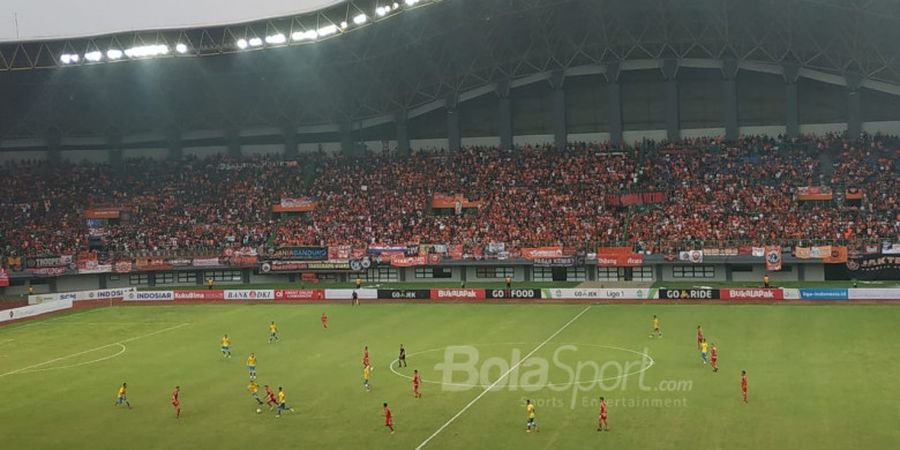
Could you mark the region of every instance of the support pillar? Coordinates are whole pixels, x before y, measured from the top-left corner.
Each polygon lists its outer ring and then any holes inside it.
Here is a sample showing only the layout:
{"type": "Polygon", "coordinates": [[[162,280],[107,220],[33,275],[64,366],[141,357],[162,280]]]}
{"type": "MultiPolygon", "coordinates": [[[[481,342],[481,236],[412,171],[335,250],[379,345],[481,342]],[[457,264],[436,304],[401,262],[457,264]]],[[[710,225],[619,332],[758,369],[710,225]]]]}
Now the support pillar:
{"type": "Polygon", "coordinates": [[[557,149],[562,149],[566,147],[568,142],[567,133],[567,128],[566,93],[564,89],[565,73],[561,70],[552,72],[550,80],[552,91],[551,97],[552,105],[552,129],[554,137],[554,142],[557,149]]]}
{"type": "Polygon", "coordinates": [[[799,67],[794,64],[787,64],[783,66],[783,71],[785,83],[785,125],[787,137],[792,138],[799,136],[799,98],[798,89],[799,67]]]}
{"type": "Polygon", "coordinates": [[[180,130],[174,128],[168,132],[167,137],[168,159],[175,161],[180,161],[183,157],[183,144],[180,130]]]}
{"type": "Polygon", "coordinates": [[[448,151],[453,152],[460,150],[461,146],[461,131],[458,104],[458,95],[455,93],[448,96],[446,100],[447,114],[447,123],[448,151]]]}
{"type": "Polygon", "coordinates": [[[352,130],[352,123],[348,120],[341,124],[340,129],[340,135],[341,149],[344,154],[349,157],[352,157],[356,155],[354,147],[354,140],[352,130]]]}
{"type": "Polygon", "coordinates": [[[47,135],[44,137],[48,152],[48,161],[52,163],[58,163],[62,160],[61,155],[61,133],[57,128],[52,128],[47,131],[47,135]]]}
{"type": "Polygon", "coordinates": [[[499,100],[498,113],[498,129],[500,140],[500,146],[504,149],[513,149],[513,136],[511,112],[510,89],[510,84],[508,80],[504,80],[497,83],[495,90],[499,100]]]}
{"type": "Polygon", "coordinates": [[[285,124],[282,128],[283,141],[284,147],[284,160],[291,160],[296,159],[298,155],[297,140],[296,127],[292,124],[285,124]]]}
{"type": "Polygon", "coordinates": [[[619,81],[619,77],[621,70],[620,62],[613,62],[606,65],[606,69],[605,73],[607,82],[608,98],[608,108],[607,113],[610,138],[610,143],[617,146],[623,144],[623,125],[621,85],[619,81]]]}
{"type": "Polygon", "coordinates": [[[680,128],[679,105],[677,77],[678,63],[676,59],[667,59],[663,61],[661,68],[664,77],[665,105],[665,114],[667,138],[671,143],[680,140],[680,128]]]}
{"type": "Polygon", "coordinates": [[[723,66],[723,80],[722,84],[723,96],[723,109],[725,121],[725,136],[726,140],[731,141],[737,140],[739,136],[738,109],[738,97],[736,80],[738,73],[738,65],[736,59],[725,59],[723,66]]]}
{"type": "Polygon", "coordinates": [[[111,130],[107,135],[108,160],[112,167],[122,167],[123,163],[122,140],[121,134],[116,130],[111,130]]]}
{"type": "Polygon", "coordinates": [[[226,130],[226,139],[227,151],[228,155],[234,158],[241,158],[241,149],[239,131],[236,126],[230,125],[226,130]]]}
{"type": "Polygon", "coordinates": [[[411,154],[411,149],[408,128],[408,116],[406,111],[402,111],[397,113],[395,121],[396,125],[395,137],[396,143],[397,154],[407,156],[411,154]]]}
{"type": "Polygon", "coordinates": [[[858,138],[862,131],[862,123],[861,96],[860,89],[862,81],[862,76],[857,73],[847,73],[846,78],[848,105],[848,113],[847,126],[848,136],[851,140],[858,138]]]}

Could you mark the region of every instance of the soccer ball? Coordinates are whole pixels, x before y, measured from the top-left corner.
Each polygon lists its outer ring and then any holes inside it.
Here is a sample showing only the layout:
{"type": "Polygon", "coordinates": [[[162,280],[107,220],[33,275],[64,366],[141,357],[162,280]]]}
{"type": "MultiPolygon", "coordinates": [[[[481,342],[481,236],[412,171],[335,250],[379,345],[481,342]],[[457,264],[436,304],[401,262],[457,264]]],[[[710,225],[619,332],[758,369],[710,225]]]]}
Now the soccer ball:
{"type": "Polygon", "coordinates": [[[257,408],[256,411],[257,414],[259,414],[263,411],[259,408],[257,408]]]}

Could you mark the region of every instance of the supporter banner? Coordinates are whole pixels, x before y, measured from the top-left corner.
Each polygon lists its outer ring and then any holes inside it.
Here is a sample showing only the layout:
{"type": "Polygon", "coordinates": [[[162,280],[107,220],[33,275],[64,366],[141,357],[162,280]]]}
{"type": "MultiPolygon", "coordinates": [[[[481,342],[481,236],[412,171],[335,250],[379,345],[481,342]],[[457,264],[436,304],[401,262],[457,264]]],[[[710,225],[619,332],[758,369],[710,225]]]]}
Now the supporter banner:
{"type": "Polygon", "coordinates": [[[551,258],[535,258],[532,264],[536,267],[575,267],[573,266],[584,264],[583,256],[582,258],[572,256],[565,256],[567,257],[551,258]]]}
{"type": "Polygon", "coordinates": [[[224,290],[224,300],[275,300],[275,295],[274,290],[270,289],[242,289],[230,290],[224,290]]]}
{"type": "Polygon", "coordinates": [[[449,248],[448,250],[448,245],[442,244],[433,244],[432,246],[434,253],[440,254],[445,255],[443,254],[448,254],[449,248]]]}
{"type": "MultiPolygon", "coordinates": [[[[22,260],[22,256],[9,256],[6,258],[7,266],[13,271],[21,271],[23,267],[22,260]]],[[[2,263],[2,260],[0,260],[0,263],[2,263]]]]}
{"type": "Polygon", "coordinates": [[[693,263],[703,263],[704,254],[703,250],[692,250],[688,251],[679,251],[679,261],[685,261],[693,263]]]}
{"type": "Polygon", "coordinates": [[[335,246],[328,246],[328,260],[349,259],[352,257],[352,247],[349,245],[339,245],[335,246]]]}
{"type": "Polygon", "coordinates": [[[667,199],[663,192],[644,192],[642,193],[608,194],[605,198],[606,204],[614,206],[625,206],[662,203],[667,199]]]}
{"type": "Polygon", "coordinates": [[[720,299],[720,289],[659,289],[659,299],[720,299]]]}
{"type": "Polygon", "coordinates": [[[407,290],[401,289],[377,289],[377,299],[429,299],[431,291],[426,289],[411,289],[407,290]]]}
{"type": "Polygon", "coordinates": [[[440,256],[432,254],[433,255],[421,256],[395,256],[390,259],[391,266],[400,267],[408,267],[429,265],[440,264],[440,256]]]}
{"type": "Polygon", "coordinates": [[[643,254],[597,254],[597,266],[606,267],[637,267],[643,265],[643,254]]]}
{"type": "Polygon", "coordinates": [[[59,301],[46,302],[0,311],[0,322],[6,322],[53,312],[73,308],[72,300],[63,300],[59,301]]]}
{"type": "Polygon", "coordinates": [[[782,268],[782,250],[780,246],[766,246],[765,249],[766,269],[769,271],[780,271],[782,268]]]}
{"type": "Polygon", "coordinates": [[[848,291],[848,298],[852,300],[857,299],[869,299],[892,300],[900,300],[900,289],[896,288],[850,288],[848,291]]]}
{"type": "Polygon", "coordinates": [[[178,300],[213,301],[224,300],[225,295],[223,290],[178,290],[174,292],[174,299],[178,300]]]}
{"type": "Polygon", "coordinates": [[[655,297],[656,289],[635,289],[631,288],[627,289],[542,289],[542,297],[548,299],[594,299],[605,300],[628,299],[650,299],[655,297]]]}
{"type": "Polygon", "coordinates": [[[187,267],[192,265],[193,261],[191,258],[166,258],[165,263],[173,267],[187,267]]]}
{"type": "Polygon", "coordinates": [[[64,275],[67,271],[67,267],[44,267],[40,268],[33,268],[25,269],[29,272],[36,275],[47,276],[57,276],[64,275]]]}
{"type": "Polygon", "coordinates": [[[126,301],[172,301],[175,299],[173,291],[143,291],[139,292],[131,292],[126,295],[123,300],[126,301]]]}
{"type": "Polygon", "coordinates": [[[278,289],[274,291],[276,301],[277,300],[320,300],[325,298],[324,290],[320,289],[278,289]]]}
{"type": "Polygon", "coordinates": [[[130,261],[117,261],[114,265],[114,269],[116,273],[126,273],[131,272],[133,263],[130,261]]]}
{"type": "Polygon", "coordinates": [[[211,258],[194,258],[190,265],[197,267],[205,267],[218,266],[223,265],[218,257],[213,257],[211,258]]]}
{"type": "Polygon", "coordinates": [[[833,199],[833,194],[830,187],[820,186],[810,186],[808,187],[797,187],[795,199],[801,201],[829,201],[833,199]]]}
{"type": "Polygon", "coordinates": [[[280,204],[273,205],[272,210],[274,212],[310,212],[315,210],[317,206],[317,201],[310,197],[302,197],[300,198],[281,198],[280,204]]]}
{"type": "Polygon", "coordinates": [[[31,268],[66,267],[74,263],[73,255],[64,255],[60,256],[32,257],[26,257],[26,267],[31,268]]]}
{"type": "Polygon", "coordinates": [[[9,276],[9,275],[5,267],[0,266],[0,287],[6,287],[10,285],[9,276]]]}
{"type": "Polygon", "coordinates": [[[84,218],[89,219],[119,219],[121,214],[121,208],[109,207],[107,208],[96,208],[86,209],[84,212],[84,218]]]}
{"type": "Polygon", "coordinates": [[[512,289],[508,290],[502,289],[493,289],[491,290],[485,290],[486,298],[491,299],[537,299],[541,298],[541,289],[512,289]]]}
{"type": "Polygon", "coordinates": [[[752,247],[751,250],[751,255],[754,257],[765,257],[765,248],[763,247],[752,247]]]}
{"type": "Polygon", "coordinates": [[[883,242],[881,248],[881,253],[887,255],[900,254],[900,243],[883,242]]]}
{"type": "Polygon", "coordinates": [[[753,248],[750,246],[739,246],[738,249],[738,255],[741,256],[751,256],[753,253],[753,248]]]}
{"type": "Polygon", "coordinates": [[[810,248],[810,257],[816,259],[823,259],[827,256],[830,256],[832,248],[831,246],[814,246],[810,248]]]}
{"type": "Polygon", "coordinates": [[[720,299],[741,300],[784,300],[784,294],[782,290],[777,288],[736,288],[732,289],[720,289],[720,299]]]}
{"type": "Polygon", "coordinates": [[[391,254],[406,254],[407,246],[369,246],[367,249],[367,253],[372,255],[391,254]]]}
{"type": "Polygon", "coordinates": [[[794,250],[794,256],[799,259],[809,259],[812,257],[811,250],[809,247],[795,247],[794,250]]]}
{"type": "Polygon", "coordinates": [[[599,247],[597,250],[597,255],[633,255],[633,250],[631,246],[620,246],[618,247],[599,247]]]}
{"type": "Polygon", "coordinates": [[[485,248],[485,252],[495,254],[507,251],[505,243],[501,242],[493,242],[488,244],[485,248]]]}
{"type": "Polygon", "coordinates": [[[862,189],[856,188],[847,188],[845,195],[846,200],[862,200],[864,193],[862,189]]]}
{"type": "Polygon", "coordinates": [[[260,273],[278,272],[305,271],[337,271],[362,270],[363,264],[358,261],[294,261],[275,260],[262,263],[260,266],[260,273]]]}
{"type": "MultiPolygon", "coordinates": [[[[324,296],[325,294],[325,299],[346,300],[352,299],[352,294],[355,289],[325,289],[324,296]]],[[[358,299],[378,299],[378,291],[374,289],[358,289],[357,292],[358,299]]]]}
{"type": "Polygon", "coordinates": [[[830,254],[829,254],[824,257],[824,262],[827,264],[848,263],[848,248],[845,246],[832,246],[830,254]]]}
{"type": "Polygon", "coordinates": [[[449,195],[447,194],[435,193],[432,198],[431,207],[434,209],[451,209],[458,210],[468,208],[478,208],[482,206],[483,201],[472,201],[467,199],[461,194],[453,194],[449,195]]]}
{"type": "Polygon", "coordinates": [[[237,266],[252,266],[258,264],[258,256],[254,255],[247,255],[235,254],[230,257],[230,265],[237,266]]]}
{"type": "Polygon", "coordinates": [[[864,249],[864,253],[867,254],[878,254],[881,252],[881,248],[877,245],[873,245],[867,244],[864,249]]]}
{"type": "Polygon", "coordinates": [[[139,270],[167,270],[173,267],[167,262],[165,258],[159,257],[139,257],[135,259],[134,266],[139,270]]]}
{"type": "Polygon", "coordinates": [[[464,257],[464,246],[461,244],[457,244],[448,246],[448,254],[451,259],[458,260],[462,260],[464,257]]]}
{"type": "Polygon", "coordinates": [[[880,256],[870,255],[863,258],[849,260],[846,264],[847,274],[847,278],[853,278],[865,280],[874,280],[878,279],[883,280],[895,280],[900,279],[900,255],[896,256],[880,256]]]}
{"type": "Polygon", "coordinates": [[[80,268],[76,271],[80,274],[91,274],[106,273],[113,272],[113,268],[112,264],[88,264],[85,268],[80,268]]]}
{"type": "Polygon", "coordinates": [[[557,246],[546,246],[548,247],[528,248],[521,248],[521,256],[526,259],[549,258],[557,258],[563,256],[563,251],[561,247],[557,246]]]}
{"type": "Polygon", "coordinates": [[[328,259],[328,247],[312,246],[298,246],[294,247],[282,247],[275,250],[274,255],[275,257],[299,260],[323,261],[328,259]]]}
{"type": "Polygon", "coordinates": [[[844,300],[848,299],[848,289],[836,288],[800,288],[799,291],[801,299],[810,300],[844,300]]]}
{"type": "Polygon", "coordinates": [[[466,289],[462,288],[460,289],[431,289],[430,298],[434,300],[451,299],[460,300],[458,299],[471,300],[480,300],[486,298],[486,294],[484,289],[466,289]]]}
{"type": "Polygon", "coordinates": [[[739,252],[738,248],[704,248],[703,250],[704,256],[738,256],[739,252]]]}

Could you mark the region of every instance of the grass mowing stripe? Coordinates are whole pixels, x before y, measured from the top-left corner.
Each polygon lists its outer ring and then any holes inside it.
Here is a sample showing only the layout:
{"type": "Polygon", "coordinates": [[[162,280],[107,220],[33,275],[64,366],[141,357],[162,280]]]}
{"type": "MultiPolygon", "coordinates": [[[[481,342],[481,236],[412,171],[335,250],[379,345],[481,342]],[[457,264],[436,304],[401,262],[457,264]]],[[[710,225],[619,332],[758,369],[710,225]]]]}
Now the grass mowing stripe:
{"type": "Polygon", "coordinates": [[[416,450],[420,450],[464,413],[513,371],[517,369],[520,365],[538,351],[551,340],[567,328],[591,308],[590,304],[547,338],[511,367],[486,388],[477,396],[467,404],[432,434],[416,447],[416,450]]]}
{"type": "Polygon", "coordinates": [[[163,329],[150,333],[109,344],[108,344],[72,354],[59,357],[23,368],[0,374],[0,377],[3,377],[31,370],[49,364],[89,353],[106,348],[149,337],[169,331],[189,325],[189,323],[181,323],[181,324],[163,329]]]}

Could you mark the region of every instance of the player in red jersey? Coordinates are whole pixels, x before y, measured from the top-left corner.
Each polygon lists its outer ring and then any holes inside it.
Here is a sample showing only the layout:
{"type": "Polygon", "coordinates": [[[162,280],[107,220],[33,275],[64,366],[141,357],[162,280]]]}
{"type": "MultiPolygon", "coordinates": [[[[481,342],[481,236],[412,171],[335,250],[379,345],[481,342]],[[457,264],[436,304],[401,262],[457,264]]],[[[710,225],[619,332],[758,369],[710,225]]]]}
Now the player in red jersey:
{"type": "Polygon", "coordinates": [[[742,370],[741,375],[741,389],[744,403],[748,403],[748,383],[747,379],[746,370],[742,370]]]}
{"type": "Polygon", "coordinates": [[[712,367],[713,371],[713,372],[717,372],[718,370],[717,360],[718,356],[717,348],[714,342],[710,350],[710,366],[712,367]]]}
{"type": "Polygon", "coordinates": [[[326,313],[324,312],[323,311],[321,318],[321,322],[324,329],[327,329],[328,327],[328,318],[326,313]]]}
{"type": "Polygon", "coordinates": [[[277,406],[278,402],[274,392],[269,385],[265,385],[264,387],[266,394],[267,399],[265,404],[270,407],[270,410],[277,406]]]}
{"type": "Polygon", "coordinates": [[[600,397],[600,407],[598,425],[597,432],[602,431],[605,426],[605,431],[609,431],[608,422],[608,416],[607,405],[604,397],[600,397]]]}
{"type": "Polygon", "coordinates": [[[697,327],[697,341],[698,351],[701,347],[702,342],[704,339],[704,337],[702,328],[699,324],[697,327]]]}
{"type": "Polygon", "coordinates": [[[383,411],[385,419],[385,426],[389,428],[392,435],[394,432],[394,430],[391,410],[390,410],[387,403],[383,403],[383,411]]]}
{"type": "Polygon", "coordinates": [[[364,367],[366,367],[370,366],[368,347],[366,345],[364,348],[363,363],[364,367]]]}
{"type": "Polygon", "coordinates": [[[176,413],[176,419],[180,418],[180,403],[179,399],[180,387],[176,386],[172,393],[171,402],[175,409],[176,413]]]}
{"type": "Polygon", "coordinates": [[[417,399],[421,397],[421,393],[419,392],[419,388],[421,383],[421,379],[417,369],[415,370],[414,371],[414,375],[412,381],[413,386],[414,396],[417,399]]]}

